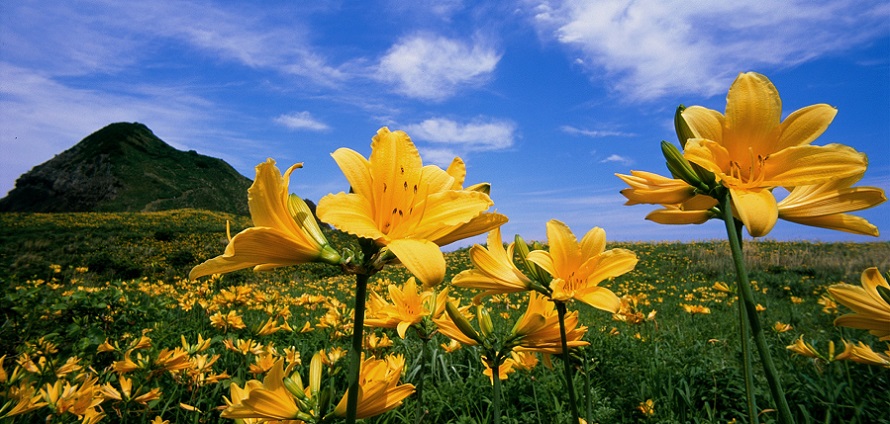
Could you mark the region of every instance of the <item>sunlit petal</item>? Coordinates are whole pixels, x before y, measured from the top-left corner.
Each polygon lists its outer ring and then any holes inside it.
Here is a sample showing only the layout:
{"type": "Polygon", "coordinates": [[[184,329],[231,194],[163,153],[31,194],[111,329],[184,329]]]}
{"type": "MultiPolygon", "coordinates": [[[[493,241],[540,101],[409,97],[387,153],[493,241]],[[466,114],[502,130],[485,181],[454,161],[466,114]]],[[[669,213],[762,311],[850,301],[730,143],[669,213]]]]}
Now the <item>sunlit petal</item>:
{"type": "Polygon", "coordinates": [[[768,234],[778,220],[778,210],[775,198],[771,192],[765,189],[753,191],[730,189],[732,199],[734,207],[734,211],[738,213],[739,218],[744,224],[749,234],[753,237],[759,237],[768,234]]]}

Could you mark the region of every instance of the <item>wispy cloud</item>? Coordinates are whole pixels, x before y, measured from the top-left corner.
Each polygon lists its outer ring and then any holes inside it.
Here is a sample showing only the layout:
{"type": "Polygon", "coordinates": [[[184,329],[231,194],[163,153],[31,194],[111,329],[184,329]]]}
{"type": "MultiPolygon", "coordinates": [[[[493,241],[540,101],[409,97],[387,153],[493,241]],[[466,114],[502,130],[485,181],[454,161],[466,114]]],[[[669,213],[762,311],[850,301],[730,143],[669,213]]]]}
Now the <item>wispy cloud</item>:
{"type": "Polygon", "coordinates": [[[473,152],[503,150],[513,146],[516,135],[516,124],[511,121],[488,118],[478,118],[465,123],[461,123],[447,118],[430,118],[419,123],[406,125],[404,129],[415,142],[432,143],[420,146],[424,159],[434,164],[447,165],[456,156],[464,156],[468,153],[473,152]]]}
{"type": "Polygon", "coordinates": [[[413,98],[436,101],[444,100],[455,95],[460,88],[476,86],[488,80],[500,60],[500,54],[483,42],[472,43],[428,34],[422,34],[405,38],[390,48],[378,65],[377,78],[394,85],[396,91],[413,98]]]}
{"type": "Polygon", "coordinates": [[[649,1],[630,2],[618,1],[587,2],[553,1],[536,5],[532,21],[542,35],[571,47],[580,56],[577,61],[587,66],[595,77],[610,85],[612,89],[631,100],[649,100],[672,94],[714,95],[723,92],[737,73],[765,68],[785,68],[836,52],[844,51],[876,38],[887,36],[887,21],[890,17],[890,7],[882,3],[864,3],[851,0],[814,2],[794,1],[767,3],[755,0],[730,2],[671,2],[649,1]]]}
{"type": "Polygon", "coordinates": [[[617,131],[607,130],[598,130],[582,129],[570,126],[563,126],[559,129],[565,133],[572,135],[578,135],[592,138],[615,137],[634,137],[638,135],[634,133],[617,131]]]}
{"type": "Polygon", "coordinates": [[[600,163],[608,163],[612,162],[617,163],[624,165],[631,165],[635,162],[632,159],[622,156],[615,154],[613,154],[600,161],[600,163]]]}
{"type": "Polygon", "coordinates": [[[295,112],[278,116],[273,120],[277,123],[293,130],[326,131],[330,129],[328,125],[314,118],[310,112],[306,111],[299,112],[295,112]]]}

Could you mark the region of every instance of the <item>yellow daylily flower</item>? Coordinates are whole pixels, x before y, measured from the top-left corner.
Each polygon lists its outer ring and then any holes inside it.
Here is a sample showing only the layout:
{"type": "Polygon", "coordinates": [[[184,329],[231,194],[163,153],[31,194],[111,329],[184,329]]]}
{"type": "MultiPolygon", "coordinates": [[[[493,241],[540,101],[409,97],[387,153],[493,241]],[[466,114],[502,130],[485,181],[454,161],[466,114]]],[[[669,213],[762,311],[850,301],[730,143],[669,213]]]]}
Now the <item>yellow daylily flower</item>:
{"type": "Polygon", "coordinates": [[[861,286],[846,284],[836,284],[829,287],[828,291],[838,302],[855,311],[837,318],[833,321],[836,326],[841,326],[868,330],[882,341],[890,341],[890,303],[882,297],[878,291],[878,285],[890,291],[890,286],[876,267],[865,269],[861,276],[861,286]]]}
{"type": "Polygon", "coordinates": [[[614,174],[631,187],[620,191],[628,199],[625,205],[646,204],[681,204],[695,196],[695,189],[683,180],[670,178],[649,172],[632,170],[631,175],[619,174],[614,174]]]}
{"type": "Polygon", "coordinates": [[[275,161],[270,159],[256,166],[256,177],[248,192],[248,203],[254,227],[247,228],[230,238],[223,255],[208,260],[192,269],[189,275],[191,281],[203,276],[229,272],[251,267],[257,272],[274,268],[311,262],[339,263],[340,256],[328,243],[306,203],[298,196],[288,194],[290,173],[303,166],[300,162],[287,169],[283,176],[275,165],[275,161]]]}
{"type": "Polygon", "coordinates": [[[890,345],[887,346],[887,350],[883,353],[876,352],[869,346],[860,341],[855,345],[850,344],[850,355],[848,359],[855,362],[871,365],[881,366],[890,369],[890,345]]]}
{"type": "Polygon", "coordinates": [[[726,114],[694,105],[682,111],[682,115],[694,136],[686,142],[684,155],[686,159],[715,174],[717,180],[729,189],[735,211],[752,237],[759,237],[768,234],[778,220],[778,208],[771,189],[778,186],[791,187],[822,183],[863,173],[867,166],[866,156],[847,146],[836,144],[821,146],[810,145],[829,125],[836,114],[836,109],[826,104],[816,104],[797,110],[781,121],[782,106],[778,91],[766,76],[751,72],[739,74],[727,94],[726,114]]]}
{"type": "Polygon", "coordinates": [[[284,385],[284,359],[278,359],[260,385],[258,381],[252,380],[247,382],[244,389],[236,387],[231,389],[232,402],[237,402],[230,405],[221,413],[221,417],[233,419],[254,418],[259,418],[267,420],[289,420],[298,419],[305,416],[296,403],[293,396],[284,385]]]}
{"type": "Polygon", "coordinates": [[[532,281],[520,271],[513,261],[514,243],[510,243],[505,250],[501,236],[500,228],[496,228],[489,232],[487,240],[487,248],[477,244],[471,247],[469,252],[474,268],[460,272],[452,280],[452,286],[486,290],[481,296],[486,296],[494,294],[520,292],[528,290],[532,281]]]}
{"type": "Polygon", "coordinates": [[[402,339],[406,337],[407,330],[413,325],[420,323],[424,317],[433,313],[425,307],[428,303],[427,299],[434,296],[433,291],[426,291],[419,293],[414,277],[410,277],[401,289],[394,284],[388,287],[391,304],[373,291],[364,325],[371,327],[386,328],[395,328],[402,339]]]}
{"type": "MultiPolygon", "coordinates": [[[[356,418],[360,419],[380,415],[401,405],[404,399],[414,393],[415,387],[411,384],[398,385],[404,361],[390,361],[370,357],[362,362],[360,370],[358,398],[356,418]]],[[[342,417],[346,415],[348,390],[334,409],[334,415],[342,417]]]]}
{"type": "MultiPolygon", "coordinates": [[[[519,337],[516,351],[532,351],[550,354],[562,354],[562,348],[558,313],[553,302],[543,295],[533,291],[529,295],[527,310],[516,322],[512,330],[512,334],[519,337]]],[[[587,326],[579,326],[578,310],[565,314],[564,320],[567,344],[569,348],[589,345],[587,341],[581,340],[587,330],[587,326]]]]}
{"type": "Polygon", "coordinates": [[[861,179],[862,175],[858,174],[850,177],[833,180],[822,184],[800,186],[792,188],[788,196],[778,203],[778,217],[782,219],[800,224],[825,228],[865,235],[879,236],[878,228],[863,218],[846,214],[849,212],[861,210],[876,206],[888,200],[883,190],[876,187],[852,187],[855,183],[861,179]]]}
{"type": "Polygon", "coordinates": [[[494,213],[484,213],[493,203],[487,194],[477,191],[454,189],[460,183],[449,173],[434,165],[424,166],[417,150],[406,133],[399,131],[391,132],[385,126],[373,137],[369,159],[348,148],[339,148],[332,155],[349,182],[353,193],[328,194],[319,201],[317,212],[320,219],[347,233],[373,240],[380,246],[384,246],[414,275],[426,286],[438,284],[444,279],[445,263],[440,247],[457,240],[486,232],[507,222],[505,216],[494,213]]]}
{"type": "Polygon", "coordinates": [[[552,299],[564,302],[573,298],[599,309],[614,313],[619,310],[620,300],[612,291],[598,285],[603,281],[623,274],[632,270],[638,261],[634,253],[625,249],[605,249],[606,240],[605,231],[598,227],[591,229],[579,243],[567,225],[557,220],[546,222],[549,251],[536,250],[529,253],[528,260],[538,265],[552,276],[553,280],[550,285],[552,299]]]}
{"type": "Polygon", "coordinates": [[[644,218],[660,224],[668,224],[672,225],[683,224],[701,224],[718,215],[711,209],[718,205],[717,200],[709,196],[698,194],[682,203],[676,204],[662,204],[664,208],[652,211],[644,218]]]}

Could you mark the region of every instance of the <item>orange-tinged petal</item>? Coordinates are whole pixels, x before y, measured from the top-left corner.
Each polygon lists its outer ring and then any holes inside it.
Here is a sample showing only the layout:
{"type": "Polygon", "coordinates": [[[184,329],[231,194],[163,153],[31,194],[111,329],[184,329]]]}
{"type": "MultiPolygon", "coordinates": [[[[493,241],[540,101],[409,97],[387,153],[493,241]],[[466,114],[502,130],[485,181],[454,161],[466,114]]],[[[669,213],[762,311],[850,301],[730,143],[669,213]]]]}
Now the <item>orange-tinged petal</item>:
{"type": "Polygon", "coordinates": [[[387,234],[392,238],[404,238],[411,237],[431,239],[430,234],[434,234],[443,227],[451,227],[468,223],[475,217],[481,214],[492,205],[491,199],[483,193],[464,191],[445,191],[431,194],[424,200],[415,205],[415,209],[403,223],[387,234]]]}
{"type": "Polygon", "coordinates": [[[727,179],[728,175],[725,174],[725,170],[729,170],[732,159],[727,149],[716,141],[706,139],[697,138],[688,140],[684,152],[684,157],[688,160],[715,174],[719,181],[727,179]]]}
{"type": "Polygon", "coordinates": [[[878,237],[880,233],[878,228],[867,220],[861,217],[847,214],[836,214],[831,215],[808,217],[790,217],[780,216],[782,219],[804,225],[829,229],[862,235],[878,237]]]}
{"type": "Polygon", "coordinates": [[[434,241],[438,246],[444,246],[456,241],[488,232],[499,227],[509,221],[508,218],[502,214],[494,213],[483,213],[473,218],[468,222],[464,224],[448,227],[439,227],[439,229],[427,234],[430,240],[434,241]]]}
{"type": "Polygon", "coordinates": [[[693,210],[689,211],[677,209],[658,209],[647,214],[645,219],[661,224],[675,225],[690,224],[701,224],[708,221],[713,216],[708,210],[693,210]]]}
{"type": "Polygon", "coordinates": [[[756,154],[766,155],[774,151],[774,147],[769,144],[774,140],[779,128],[782,109],[782,104],[778,91],[768,78],[758,73],[751,72],[740,74],[733,83],[727,95],[727,100],[722,144],[727,148],[733,158],[741,158],[749,156],[749,148],[756,154]]]}
{"type": "Polygon", "coordinates": [[[778,210],[776,201],[773,195],[769,190],[763,189],[753,191],[730,189],[734,210],[743,223],[749,234],[753,237],[762,237],[769,233],[774,226],[778,219],[778,210]]]}
{"type": "Polygon", "coordinates": [[[586,276],[586,282],[588,286],[594,286],[607,279],[617,277],[633,270],[638,261],[637,255],[628,249],[615,248],[605,252],[585,262],[579,269],[577,273],[582,276],[586,276]]]}
{"type": "Polygon", "coordinates": [[[581,259],[580,251],[577,240],[569,227],[561,221],[555,220],[549,220],[546,225],[550,256],[552,259],[553,267],[556,272],[554,276],[567,277],[562,273],[566,270],[575,269],[581,265],[581,259]]]}
{"type": "Polygon", "coordinates": [[[581,252],[580,253],[581,258],[589,258],[600,254],[605,251],[606,239],[606,231],[599,227],[594,227],[584,235],[580,243],[581,252]]]}
{"type": "Polygon", "coordinates": [[[781,125],[781,133],[774,150],[779,150],[793,146],[810,144],[824,132],[833,120],[837,113],[837,109],[827,104],[817,104],[802,108],[792,113],[785,118],[781,125]]]}
{"type": "Polygon", "coordinates": [[[696,138],[707,139],[721,144],[723,139],[724,116],[720,112],[702,107],[698,106],[692,106],[687,108],[682,112],[682,116],[693,133],[696,138]]]}
{"type": "Polygon", "coordinates": [[[418,151],[406,133],[400,131],[390,132],[388,128],[382,127],[372,140],[372,150],[369,160],[372,179],[372,186],[377,227],[385,233],[389,234],[388,228],[398,228],[401,218],[388,211],[397,211],[408,212],[421,181],[423,169],[422,161],[418,151]]]}
{"type": "Polygon", "coordinates": [[[444,278],[446,267],[444,257],[438,245],[428,240],[416,239],[397,239],[391,241],[387,246],[390,250],[408,270],[413,275],[427,287],[433,286],[441,283],[444,278]]]}

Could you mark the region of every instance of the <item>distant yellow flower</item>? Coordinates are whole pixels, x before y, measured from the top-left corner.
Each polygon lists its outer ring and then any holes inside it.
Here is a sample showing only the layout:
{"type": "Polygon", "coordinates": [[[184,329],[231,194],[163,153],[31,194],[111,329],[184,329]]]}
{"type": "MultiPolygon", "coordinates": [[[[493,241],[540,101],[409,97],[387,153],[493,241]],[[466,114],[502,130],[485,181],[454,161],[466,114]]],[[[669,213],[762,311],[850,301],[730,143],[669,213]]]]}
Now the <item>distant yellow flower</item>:
{"type": "Polygon", "coordinates": [[[687,313],[694,314],[710,314],[711,312],[710,308],[705,306],[699,305],[679,304],[687,313]]]}
{"type": "Polygon", "coordinates": [[[40,394],[35,394],[36,389],[29,385],[25,384],[19,387],[16,395],[17,401],[12,404],[13,399],[9,399],[9,402],[0,406],[0,418],[7,418],[27,413],[46,406],[47,402],[41,401],[42,397],[40,394]],[[6,410],[10,405],[12,406],[9,410],[6,410]]]}
{"type": "Polygon", "coordinates": [[[851,345],[849,360],[856,362],[871,365],[881,366],[890,369],[890,345],[887,345],[887,350],[883,353],[876,352],[869,346],[860,341],[855,345],[851,345]]]}
{"type": "MultiPolygon", "coordinates": [[[[499,380],[508,380],[508,375],[516,371],[515,367],[515,361],[511,358],[506,358],[498,367],[498,376],[499,380]]],[[[489,378],[491,384],[494,384],[494,380],[493,371],[487,360],[482,360],[484,367],[483,374],[489,378]]]]}
{"type": "Polygon", "coordinates": [[[802,334],[794,343],[786,347],[786,349],[803,356],[821,359],[828,362],[849,359],[853,346],[844,340],[844,351],[836,355],[834,341],[829,341],[829,351],[827,355],[822,354],[815,349],[812,344],[804,341],[804,337],[802,334]]]}
{"type": "Polygon", "coordinates": [[[638,405],[638,410],[644,415],[648,417],[655,415],[654,405],[654,401],[652,399],[648,399],[644,402],[641,402],[639,406],[638,405]]]}
{"type": "Polygon", "coordinates": [[[828,289],[831,295],[840,303],[854,311],[853,313],[844,315],[835,319],[834,325],[869,330],[870,333],[878,337],[882,341],[890,341],[890,304],[887,299],[883,298],[879,292],[878,287],[890,290],[890,286],[876,267],[865,269],[861,277],[861,286],[857,286],[846,284],[831,285],[828,289]]]}
{"type": "Polygon", "coordinates": [[[484,213],[493,203],[487,194],[479,191],[454,189],[460,183],[449,173],[434,165],[424,166],[417,150],[406,133],[399,131],[391,132],[385,126],[373,137],[369,159],[348,148],[339,148],[332,155],[347,179],[353,192],[327,195],[319,201],[317,212],[320,219],[347,233],[373,240],[390,251],[414,275],[426,286],[435,285],[444,280],[445,262],[440,246],[468,237],[486,232],[506,222],[506,216],[484,213]]]}
{"type": "Polygon", "coordinates": [[[546,226],[550,251],[536,250],[529,253],[528,260],[535,263],[551,275],[553,279],[550,284],[551,298],[558,301],[565,302],[573,298],[599,309],[614,313],[618,311],[621,301],[611,290],[598,286],[603,280],[619,276],[632,270],[638,261],[634,253],[625,249],[605,249],[606,240],[605,231],[598,227],[591,229],[579,242],[566,224],[556,220],[549,220],[546,226]]]}
{"type": "Polygon", "coordinates": [[[783,333],[792,330],[793,328],[790,324],[778,322],[777,321],[774,325],[773,329],[777,332],[779,333],[783,333]]]}
{"type": "Polygon", "coordinates": [[[778,219],[777,201],[770,190],[774,187],[792,187],[822,183],[863,173],[868,165],[864,155],[847,146],[836,144],[821,146],[809,145],[829,127],[837,111],[827,104],[812,105],[794,112],[781,122],[782,104],[778,91],[765,76],[753,72],[740,74],[729,89],[725,114],[698,106],[687,107],[681,114],[694,136],[686,142],[684,155],[686,159],[715,174],[717,180],[729,189],[736,212],[751,236],[758,237],[768,234],[778,219]]]}
{"type": "Polygon", "coordinates": [[[878,228],[863,218],[846,213],[861,210],[876,206],[888,200],[882,189],[875,187],[852,187],[863,175],[858,174],[851,177],[843,178],[830,181],[821,184],[792,187],[788,196],[778,203],[779,218],[800,224],[831,229],[864,235],[879,236],[878,228]]]}
{"type": "Polygon", "coordinates": [[[513,260],[514,243],[510,243],[505,250],[501,236],[500,228],[496,228],[489,232],[487,239],[487,248],[477,244],[470,248],[469,252],[474,268],[462,271],[452,279],[452,286],[486,290],[481,296],[496,294],[528,291],[532,281],[518,269],[513,260]]]}
{"type": "Polygon", "coordinates": [[[242,329],[246,327],[241,316],[236,311],[232,310],[225,314],[218,312],[210,317],[211,324],[216,328],[226,331],[229,329],[242,329]]]}
{"type": "Polygon", "coordinates": [[[248,203],[254,227],[247,228],[230,239],[224,254],[211,259],[193,268],[188,276],[191,281],[203,276],[229,272],[250,267],[257,271],[310,262],[324,262],[336,264],[340,259],[339,254],[331,248],[309,208],[299,196],[289,195],[288,189],[290,173],[303,165],[298,163],[292,166],[282,175],[271,158],[256,166],[256,178],[248,191],[248,203]]]}
{"type": "MultiPolygon", "coordinates": [[[[401,405],[404,399],[414,393],[415,389],[412,384],[398,384],[402,371],[398,361],[390,361],[370,357],[362,362],[359,377],[359,387],[356,417],[359,419],[371,417],[385,413],[401,405]]],[[[346,416],[348,391],[334,409],[334,414],[341,417],[346,416]]]]}

